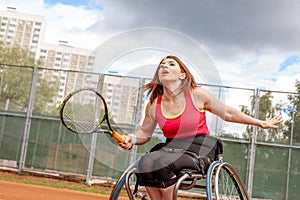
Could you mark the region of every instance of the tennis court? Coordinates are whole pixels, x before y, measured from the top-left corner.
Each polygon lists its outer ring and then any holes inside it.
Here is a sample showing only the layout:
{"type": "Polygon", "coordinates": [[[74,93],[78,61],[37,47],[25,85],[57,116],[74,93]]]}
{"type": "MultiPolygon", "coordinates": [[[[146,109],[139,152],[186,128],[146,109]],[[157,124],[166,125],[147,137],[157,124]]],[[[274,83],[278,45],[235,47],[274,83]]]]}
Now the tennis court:
{"type": "MultiPolygon", "coordinates": [[[[10,172],[6,172],[0,171],[1,179],[5,179],[0,181],[0,200],[20,200],[18,199],[27,200],[57,200],[61,199],[66,200],[107,200],[109,197],[109,187],[99,186],[88,186],[83,183],[79,183],[67,181],[59,180],[51,178],[42,177],[25,175],[20,175],[10,172]],[[88,192],[82,191],[77,191],[70,189],[59,188],[55,188],[48,186],[40,186],[48,184],[55,185],[66,185],[78,188],[80,187],[83,190],[90,187],[90,189],[99,190],[99,193],[88,192]]],[[[127,199],[126,197],[121,197],[120,200],[127,199]]]]}
{"type": "Polygon", "coordinates": [[[58,189],[47,187],[27,184],[17,183],[5,181],[0,181],[0,199],[3,200],[15,200],[19,199],[28,200],[55,200],[59,199],[70,200],[95,200],[108,199],[108,196],[99,194],[95,194],[91,193],[75,191],[66,189],[58,189]]]}
{"type": "MultiPolygon", "coordinates": [[[[115,141],[105,134],[87,135],[77,135],[64,128],[59,119],[58,112],[51,114],[33,110],[39,108],[38,97],[43,95],[38,89],[35,95],[28,94],[24,95],[34,103],[32,109],[24,112],[25,109],[12,101],[4,98],[0,99],[0,129],[0,165],[21,172],[35,171],[43,173],[54,173],[59,176],[63,173],[73,174],[83,177],[87,182],[107,180],[116,181],[127,167],[157,143],[161,141],[161,134],[158,130],[154,141],[150,141],[148,146],[139,146],[131,151],[125,151],[118,148],[115,141]]],[[[210,122],[211,133],[221,138],[224,146],[224,160],[235,167],[245,183],[248,191],[252,197],[264,199],[296,199],[299,195],[299,173],[300,143],[297,128],[299,124],[290,119],[290,124],[282,127],[280,131],[266,133],[262,130],[243,126],[235,126],[228,124],[217,118],[211,117],[210,122]]],[[[102,74],[95,74],[87,72],[80,72],[68,71],[68,76],[83,76],[82,80],[93,80],[104,88],[111,100],[110,106],[121,105],[120,99],[130,106],[119,114],[120,110],[109,108],[115,123],[122,122],[117,128],[125,134],[134,132],[144,111],[141,99],[144,98],[142,88],[145,79],[134,77],[118,77],[108,74],[102,78],[102,74]],[[118,95],[114,97],[113,88],[119,91],[118,95]],[[123,86],[120,82],[130,84],[123,86]],[[127,121],[135,124],[127,123],[127,121]]],[[[207,85],[216,97],[226,97],[228,104],[235,103],[258,113],[265,114],[269,110],[261,110],[266,103],[286,101],[292,105],[289,101],[293,102],[297,101],[297,94],[287,92],[271,91],[260,89],[253,89],[207,85]],[[253,98],[267,101],[256,101],[254,108],[251,103],[253,98]]],[[[20,67],[4,65],[0,67],[2,70],[7,69],[19,74],[29,73],[28,77],[38,76],[38,74],[44,72],[50,73],[54,70],[38,68],[36,73],[33,67],[20,67]]],[[[33,90],[39,84],[31,85],[31,80],[28,80],[25,85],[33,90]]],[[[18,84],[14,90],[22,86],[18,84]]],[[[287,108],[282,103],[282,109],[287,108]]]]}

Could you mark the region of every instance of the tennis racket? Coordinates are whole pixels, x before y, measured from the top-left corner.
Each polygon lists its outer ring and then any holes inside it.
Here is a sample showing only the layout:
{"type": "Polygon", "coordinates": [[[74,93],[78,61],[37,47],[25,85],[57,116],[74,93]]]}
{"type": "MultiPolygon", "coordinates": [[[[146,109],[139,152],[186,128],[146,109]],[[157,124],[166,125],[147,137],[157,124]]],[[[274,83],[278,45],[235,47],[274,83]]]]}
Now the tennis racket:
{"type": "Polygon", "coordinates": [[[91,134],[97,132],[102,132],[106,133],[110,135],[118,142],[124,143],[124,138],[112,128],[109,120],[108,109],[105,100],[102,95],[93,89],[87,88],[83,88],[70,93],[63,101],[60,107],[60,118],[63,125],[68,129],[73,132],[77,134],[91,134]],[[102,125],[105,121],[109,130],[100,129],[102,125]]]}

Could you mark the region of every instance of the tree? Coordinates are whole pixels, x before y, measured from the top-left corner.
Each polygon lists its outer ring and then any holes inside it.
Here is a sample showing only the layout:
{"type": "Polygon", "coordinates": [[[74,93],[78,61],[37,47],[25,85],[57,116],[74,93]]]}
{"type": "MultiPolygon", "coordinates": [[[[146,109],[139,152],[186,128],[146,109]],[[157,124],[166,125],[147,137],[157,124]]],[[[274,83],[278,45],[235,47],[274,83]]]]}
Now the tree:
{"type": "MultiPolygon", "coordinates": [[[[28,102],[31,82],[32,78],[33,68],[35,66],[39,67],[41,63],[40,61],[36,61],[34,57],[34,53],[29,51],[28,49],[23,49],[17,46],[7,47],[0,43],[0,95],[1,99],[5,101],[7,106],[9,101],[9,110],[18,111],[25,111],[28,106],[28,102]]],[[[57,93],[56,85],[50,82],[39,77],[37,82],[34,102],[34,106],[33,111],[37,113],[44,114],[50,114],[53,110],[53,106],[51,106],[51,101],[53,97],[57,93]]],[[[1,105],[0,109],[4,109],[4,105],[1,105]]]]}
{"type": "MultiPolygon", "coordinates": [[[[246,127],[246,131],[247,132],[243,133],[243,138],[248,139],[252,132],[252,126],[247,125],[246,127]]],[[[247,115],[251,115],[251,111],[249,110],[247,106],[243,105],[240,105],[241,109],[240,111],[246,114],[247,115]]],[[[254,105],[254,101],[253,103],[254,97],[255,96],[251,96],[251,105],[253,109],[254,105]]]]}
{"type": "MultiPolygon", "coordinates": [[[[259,102],[259,108],[258,119],[263,120],[267,119],[265,118],[273,117],[274,115],[274,110],[272,106],[272,98],[273,100],[272,92],[270,91],[266,91],[265,94],[260,97],[259,102]]],[[[260,128],[257,135],[257,139],[260,140],[265,140],[263,141],[270,139],[270,134],[271,134],[273,138],[273,133],[266,134],[265,130],[261,129],[260,128]]],[[[272,130],[269,131],[273,132],[272,130]]]]}
{"type": "MultiPolygon", "coordinates": [[[[278,109],[275,105],[274,107],[272,102],[273,98],[272,93],[271,91],[265,91],[264,94],[259,97],[259,103],[258,119],[262,120],[266,120],[267,118],[274,117],[278,109]]],[[[258,129],[257,138],[258,140],[267,141],[282,141],[285,139],[280,136],[280,133],[284,130],[284,125],[280,124],[278,129],[267,129],[269,130],[262,129],[258,129]]],[[[249,109],[245,106],[241,106],[241,112],[246,113],[244,114],[249,114],[251,113],[249,109]]],[[[255,106],[256,98],[258,98],[257,96],[251,96],[251,102],[253,109],[255,106]]],[[[252,131],[252,126],[247,126],[247,134],[249,135],[252,131]]],[[[242,136],[246,138],[247,138],[247,135],[242,136]]]]}
{"type": "Polygon", "coordinates": [[[57,95],[58,87],[58,83],[56,82],[51,82],[42,78],[38,78],[38,81],[35,94],[34,102],[33,111],[37,113],[43,114],[58,115],[58,109],[55,105],[53,101],[53,98],[57,95]]]}
{"type": "Polygon", "coordinates": [[[293,138],[292,136],[293,143],[299,143],[300,141],[300,82],[297,82],[296,85],[296,89],[297,93],[294,97],[294,95],[289,95],[288,98],[291,104],[292,106],[293,104],[293,109],[291,113],[290,114],[291,118],[284,123],[285,127],[283,134],[288,138],[292,137],[291,136],[292,130],[293,128],[293,138]]]}

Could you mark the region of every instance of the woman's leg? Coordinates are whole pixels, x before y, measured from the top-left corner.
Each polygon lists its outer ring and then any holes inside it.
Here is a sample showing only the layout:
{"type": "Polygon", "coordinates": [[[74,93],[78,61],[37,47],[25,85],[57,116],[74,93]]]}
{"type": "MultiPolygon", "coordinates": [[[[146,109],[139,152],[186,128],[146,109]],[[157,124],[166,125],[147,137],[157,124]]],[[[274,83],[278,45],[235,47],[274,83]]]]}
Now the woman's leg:
{"type": "MultiPolygon", "coordinates": [[[[172,177],[165,177],[168,176],[171,174],[173,174],[172,176],[174,179],[175,175],[171,172],[168,166],[177,159],[171,158],[170,160],[170,154],[163,151],[156,151],[145,155],[140,160],[138,169],[139,171],[139,175],[142,179],[142,180],[158,182],[158,180],[164,177],[164,180],[168,180],[172,177]],[[159,177],[155,176],[158,172],[159,176],[159,177]],[[164,169],[162,168],[167,168],[168,169],[164,169]]],[[[172,198],[174,185],[167,188],[164,188],[145,186],[147,192],[151,199],[156,200],[171,200],[172,198]]]]}
{"type": "Polygon", "coordinates": [[[172,200],[173,198],[173,193],[175,185],[175,184],[172,185],[166,188],[161,188],[161,193],[164,200],[172,200]]]}
{"type": "Polygon", "coordinates": [[[163,200],[163,197],[161,192],[161,188],[149,187],[145,187],[147,192],[149,195],[151,199],[156,200],[163,200]]]}
{"type": "Polygon", "coordinates": [[[151,199],[156,200],[172,200],[173,198],[173,192],[175,185],[175,184],[172,185],[166,188],[159,188],[149,187],[145,187],[147,192],[149,195],[151,199]]]}
{"type": "Polygon", "coordinates": [[[141,178],[147,182],[147,180],[152,181],[159,181],[164,184],[167,188],[145,187],[151,199],[158,200],[167,200],[172,199],[174,189],[175,185],[176,179],[174,179],[179,171],[184,168],[197,169],[197,166],[194,160],[189,155],[177,153],[172,153],[160,152],[156,151],[158,152],[153,152],[144,156],[140,161],[138,169],[139,169],[139,174],[141,178]]]}
{"type": "Polygon", "coordinates": [[[157,180],[164,181],[170,181],[170,184],[173,184],[171,180],[174,179],[181,169],[196,169],[197,171],[198,167],[196,161],[190,156],[186,154],[176,153],[168,153],[163,156],[160,157],[154,161],[153,160],[153,164],[158,170],[153,171],[152,177],[153,175],[157,180]]]}

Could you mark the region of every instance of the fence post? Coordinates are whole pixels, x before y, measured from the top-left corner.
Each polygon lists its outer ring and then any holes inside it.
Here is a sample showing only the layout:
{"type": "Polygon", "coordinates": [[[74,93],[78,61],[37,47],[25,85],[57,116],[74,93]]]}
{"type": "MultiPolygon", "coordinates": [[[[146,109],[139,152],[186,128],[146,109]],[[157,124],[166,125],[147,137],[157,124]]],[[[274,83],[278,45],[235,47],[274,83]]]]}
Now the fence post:
{"type": "Polygon", "coordinates": [[[31,84],[27,110],[26,112],[26,116],[23,133],[21,144],[20,154],[19,161],[18,172],[20,175],[25,165],[27,151],[29,134],[30,132],[31,121],[33,106],[34,99],[36,86],[38,74],[37,75],[38,70],[37,67],[35,67],[33,68],[31,84]]]}
{"type": "MultiPolygon", "coordinates": [[[[133,127],[134,129],[132,133],[134,133],[139,129],[140,125],[140,121],[142,116],[143,108],[142,109],[143,103],[144,91],[143,86],[145,83],[145,78],[140,78],[139,82],[138,95],[138,99],[136,108],[134,114],[133,119],[134,127],[133,127]]],[[[134,145],[132,151],[131,149],[129,160],[129,164],[134,162],[136,160],[137,156],[137,149],[136,145],[134,145]]]]}
{"type": "MultiPolygon", "coordinates": [[[[290,141],[289,145],[290,145],[288,153],[288,157],[287,170],[286,189],[286,198],[284,199],[288,200],[289,198],[289,184],[290,180],[291,166],[292,147],[293,143],[294,127],[294,122],[295,112],[292,112],[292,123],[291,132],[290,141]]],[[[294,94],[294,102],[296,97],[294,94]]]]}
{"type": "MultiPolygon", "coordinates": [[[[90,181],[90,179],[92,175],[94,163],[95,151],[96,151],[97,139],[98,133],[96,132],[92,134],[91,145],[90,145],[88,161],[86,177],[86,182],[89,186],[91,184],[90,181]]],[[[99,80],[97,86],[97,91],[100,93],[102,93],[104,81],[104,74],[100,74],[99,76],[99,80]]]]}
{"type": "MultiPolygon", "coordinates": [[[[253,183],[254,171],[255,157],[256,145],[255,145],[257,133],[258,133],[258,127],[256,126],[254,126],[252,132],[250,140],[250,144],[249,153],[248,152],[249,157],[247,169],[248,169],[247,182],[247,188],[250,200],[252,197],[253,183]]],[[[254,107],[254,118],[258,118],[259,114],[259,106],[260,100],[259,91],[257,88],[256,91],[254,95],[255,102],[254,107]]]]}

